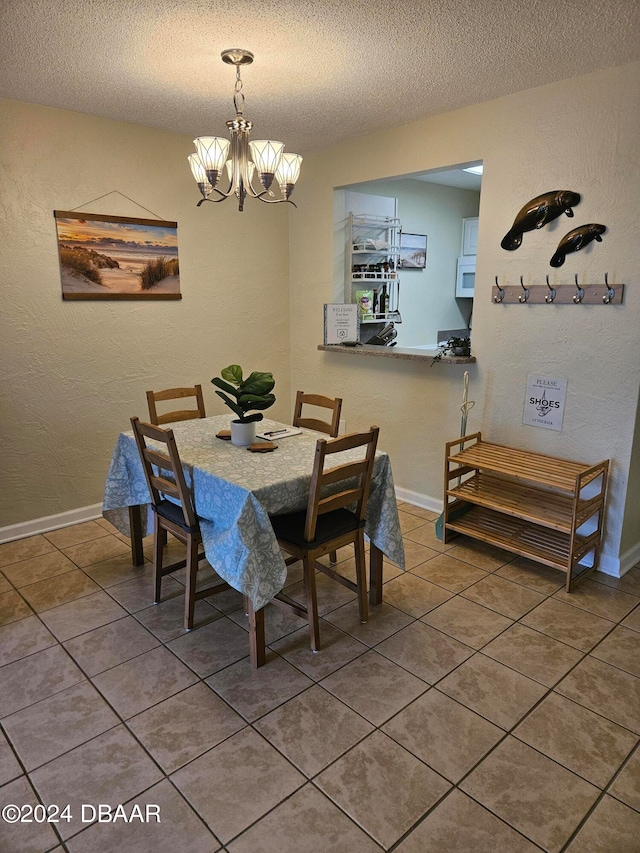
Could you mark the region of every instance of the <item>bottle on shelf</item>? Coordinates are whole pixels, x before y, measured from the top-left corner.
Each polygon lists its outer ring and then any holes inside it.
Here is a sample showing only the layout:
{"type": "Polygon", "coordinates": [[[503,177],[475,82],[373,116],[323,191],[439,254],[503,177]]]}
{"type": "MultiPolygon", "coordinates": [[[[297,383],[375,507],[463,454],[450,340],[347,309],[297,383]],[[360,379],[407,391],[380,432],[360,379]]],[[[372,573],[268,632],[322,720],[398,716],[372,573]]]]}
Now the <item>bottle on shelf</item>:
{"type": "Polygon", "coordinates": [[[388,310],[388,298],[387,293],[386,284],[382,284],[379,300],[379,314],[386,314],[388,310]]]}

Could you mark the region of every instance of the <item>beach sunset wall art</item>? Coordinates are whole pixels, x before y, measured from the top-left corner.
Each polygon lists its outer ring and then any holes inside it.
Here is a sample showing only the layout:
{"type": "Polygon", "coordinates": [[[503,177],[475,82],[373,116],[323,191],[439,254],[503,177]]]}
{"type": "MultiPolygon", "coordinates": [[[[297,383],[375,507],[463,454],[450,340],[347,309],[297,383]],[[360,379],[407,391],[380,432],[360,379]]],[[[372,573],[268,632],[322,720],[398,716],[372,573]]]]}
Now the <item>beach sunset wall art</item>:
{"type": "Polygon", "coordinates": [[[177,231],[177,223],[165,221],[62,211],[54,211],[57,230],[63,300],[110,299],[181,299],[177,231]]]}

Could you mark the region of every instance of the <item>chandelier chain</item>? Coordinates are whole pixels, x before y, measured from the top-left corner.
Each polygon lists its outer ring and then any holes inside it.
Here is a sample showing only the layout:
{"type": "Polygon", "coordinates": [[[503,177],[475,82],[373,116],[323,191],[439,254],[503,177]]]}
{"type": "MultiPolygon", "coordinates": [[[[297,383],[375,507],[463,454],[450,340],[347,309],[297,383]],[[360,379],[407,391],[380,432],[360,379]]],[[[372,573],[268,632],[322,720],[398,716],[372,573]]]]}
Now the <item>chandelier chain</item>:
{"type": "Polygon", "coordinates": [[[242,93],[243,85],[240,73],[240,66],[236,66],[236,79],[233,99],[237,115],[242,116],[244,107],[245,100],[243,92],[242,93]]]}

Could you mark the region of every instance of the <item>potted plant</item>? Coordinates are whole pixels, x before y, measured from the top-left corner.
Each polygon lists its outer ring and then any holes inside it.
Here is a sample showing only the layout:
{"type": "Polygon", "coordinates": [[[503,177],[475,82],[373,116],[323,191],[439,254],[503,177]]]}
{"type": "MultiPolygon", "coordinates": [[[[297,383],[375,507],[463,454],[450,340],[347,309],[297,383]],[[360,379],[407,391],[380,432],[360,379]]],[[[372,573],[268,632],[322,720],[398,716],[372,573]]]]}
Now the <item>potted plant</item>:
{"type": "Polygon", "coordinates": [[[444,355],[448,353],[454,356],[463,356],[467,357],[471,355],[470,340],[470,336],[460,337],[449,337],[446,343],[439,345],[440,351],[432,360],[431,364],[441,360],[444,355]]]}
{"type": "Polygon", "coordinates": [[[263,419],[262,410],[267,409],[275,403],[275,397],[271,392],[275,384],[272,373],[268,372],[252,372],[245,380],[242,368],[238,365],[231,365],[221,370],[221,377],[215,377],[211,381],[219,390],[215,392],[237,416],[231,422],[231,442],[239,446],[249,446],[255,439],[255,423],[263,419]]]}

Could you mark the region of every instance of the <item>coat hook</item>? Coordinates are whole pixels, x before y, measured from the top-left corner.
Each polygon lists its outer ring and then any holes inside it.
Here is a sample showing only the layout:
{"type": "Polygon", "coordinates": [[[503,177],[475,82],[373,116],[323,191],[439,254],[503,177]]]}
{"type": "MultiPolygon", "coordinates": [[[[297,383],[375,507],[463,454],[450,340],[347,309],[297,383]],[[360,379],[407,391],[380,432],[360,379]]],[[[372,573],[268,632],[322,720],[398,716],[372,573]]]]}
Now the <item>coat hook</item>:
{"type": "Polygon", "coordinates": [[[493,298],[495,303],[497,304],[502,302],[504,298],[505,294],[505,290],[500,285],[498,281],[498,276],[495,276],[495,284],[498,289],[499,293],[493,298]]]}
{"type": "Polygon", "coordinates": [[[584,297],[584,289],[578,285],[578,274],[575,274],[575,285],[577,289],[577,293],[573,297],[573,301],[577,304],[581,303],[584,297]]]}
{"type": "Polygon", "coordinates": [[[603,297],[603,304],[609,304],[615,296],[615,290],[613,287],[609,287],[608,278],[608,273],[605,273],[604,277],[605,285],[607,289],[607,293],[603,297]]]}
{"type": "Polygon", "coordinates": [[[519,295],[518,299],[520,303],[526,303],[529,297],[529,289],[524,287],[523,280],[523,276],[520,276],[520,283],[523,293],[519,295]]]}
{"type": "Polygon", "coordinates": [[[556,290],[550,286],[549,280],[549,276],[547,273],[546,278],[546,284],[550,292],[545,295],[545,301],[549,304],[553,303],[556,297],[556,290]]]}

